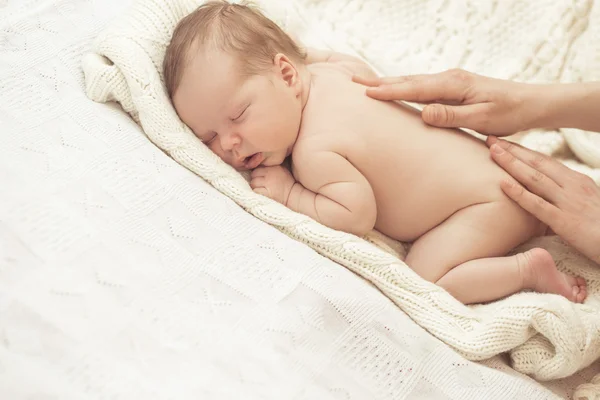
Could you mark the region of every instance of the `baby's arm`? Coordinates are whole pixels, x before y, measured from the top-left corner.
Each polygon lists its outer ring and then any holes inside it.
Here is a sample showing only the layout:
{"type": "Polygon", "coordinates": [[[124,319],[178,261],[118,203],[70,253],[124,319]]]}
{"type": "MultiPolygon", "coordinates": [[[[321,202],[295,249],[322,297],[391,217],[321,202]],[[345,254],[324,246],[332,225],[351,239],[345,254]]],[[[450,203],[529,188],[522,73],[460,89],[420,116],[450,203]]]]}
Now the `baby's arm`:
{"type": "Polygon", "coordinates": [[[296,182],[292,188],[286,204],[292,210],[307,215],[325,225],[334,229],[341,230],[361,236],[372,230],[375,224],[377,213],[375,198],[371,186],[367,180],[349,161],[336,152],[320,150],[305,157],[295,155],[296,158],[304,158],[308,160],[295,169],[296,175],[303,184],[296,182]]]}
{"type": "Polygon", "coordinates": [[[311,48],[307,48],[307,53],[306,64],[321,63],[333,63],[342,65],[351,71],[351,73],[371,79],[375,79],[379,77],[368,64],[359,58],[357,57],[329,50],[324,50],[311,48]]]}

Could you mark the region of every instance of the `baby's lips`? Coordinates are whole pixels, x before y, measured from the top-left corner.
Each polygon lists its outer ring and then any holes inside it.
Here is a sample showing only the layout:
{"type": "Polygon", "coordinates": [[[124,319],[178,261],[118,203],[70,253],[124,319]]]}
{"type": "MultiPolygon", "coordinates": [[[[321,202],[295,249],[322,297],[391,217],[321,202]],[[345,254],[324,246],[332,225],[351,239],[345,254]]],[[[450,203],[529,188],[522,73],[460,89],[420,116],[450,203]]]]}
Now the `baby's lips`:
{"type": "Polygon", "coordinates": [[[264,160],[264,158],[263,153],[255,153],[245,164],[246,168],[251,169],[257,168],[264,160]]]}

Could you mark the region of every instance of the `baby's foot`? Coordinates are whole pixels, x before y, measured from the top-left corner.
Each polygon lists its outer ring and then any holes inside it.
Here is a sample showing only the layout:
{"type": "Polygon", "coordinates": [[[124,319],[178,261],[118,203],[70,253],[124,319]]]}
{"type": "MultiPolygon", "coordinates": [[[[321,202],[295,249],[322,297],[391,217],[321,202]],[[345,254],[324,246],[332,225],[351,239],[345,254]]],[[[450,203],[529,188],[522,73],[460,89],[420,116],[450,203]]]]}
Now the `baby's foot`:
{"type": "Polygon", "coordinates": [[[574,302],[579,303],[583,302],[587,296],[586,282],[583,278],[570,276],[558,271],[550,253],[542,248],[535,248],[524,253],[517,254],[517,259],[523,272],[525,286],[538,292],[545,293],[559,294],[574,302]]]}

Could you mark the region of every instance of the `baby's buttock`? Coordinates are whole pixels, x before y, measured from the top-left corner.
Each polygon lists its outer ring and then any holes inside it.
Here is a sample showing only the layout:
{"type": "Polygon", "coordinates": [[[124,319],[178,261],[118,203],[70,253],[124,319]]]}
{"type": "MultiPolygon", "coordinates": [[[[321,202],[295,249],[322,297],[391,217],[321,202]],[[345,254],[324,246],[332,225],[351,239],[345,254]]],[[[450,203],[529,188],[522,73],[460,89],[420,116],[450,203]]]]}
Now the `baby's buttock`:
{"type": "Polygon", "coordinates": [[[505,179],[510,179],[509,175],[491,160],[488,150],[482,142],[464,133],[435,129],[418,124],[404,123],[412,131],[386,134],[393,137],[387,145],[384,140],[374,146],[380,146],[377,157],[372,157],[364,164],[367,177],[374,191],[377,203],[378,213],[376,228],[389,236],[405,241],[412,241],[429,231],[460,210],[479,204],[492,203],[513,203],[502,191],[499,183],[505,179]],[[395,148],[395,151],[386,151],[385,148],[395,148]]]}
{"type": "Polygon", "coordinates": [[[395,179],[389,175],[387,180],[380,178],[374,178],[371,183],[374,190],[377,203],[378,214],[376,229],[389,236],[402,241],[413,241],[435,227],[460,210],[479,204],[494,203],[513,203],[510,199],[503,194],[500,188],[500,183],[503,178],[502,174],[490,173],[481,169],[477,171],[434,171],[428,170],[419,175],[418,168],[411,170],[412,174],[399,174],[395,179]]]}

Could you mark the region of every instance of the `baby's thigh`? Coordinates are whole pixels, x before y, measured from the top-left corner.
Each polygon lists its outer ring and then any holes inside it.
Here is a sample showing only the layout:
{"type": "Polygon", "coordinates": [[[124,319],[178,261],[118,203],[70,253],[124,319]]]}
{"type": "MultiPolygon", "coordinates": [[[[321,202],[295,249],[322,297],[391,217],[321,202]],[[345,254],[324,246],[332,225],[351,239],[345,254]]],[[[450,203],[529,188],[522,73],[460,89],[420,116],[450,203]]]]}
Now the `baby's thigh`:
{"type": "Polygon", "coordinates": [[[494,202],[472,205],[457,212],[415,241],[406,258],[406,263],[421,276],[429,281],[436,282],[449,271],[456,266],[469,261],[482,258],[504,256],[512,249],[539,233],[541,225],[539,221],[510,200],[506,199],[494,202]]]}

